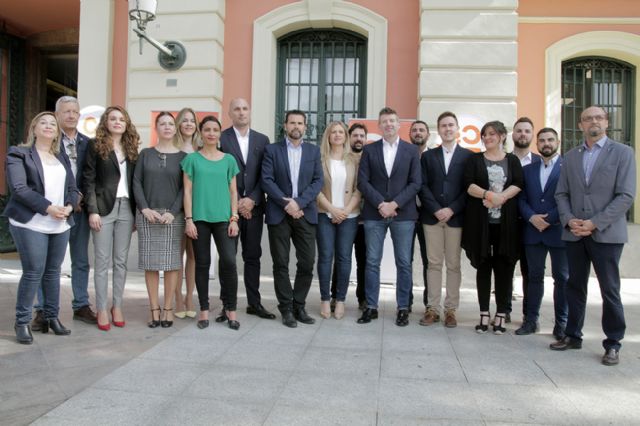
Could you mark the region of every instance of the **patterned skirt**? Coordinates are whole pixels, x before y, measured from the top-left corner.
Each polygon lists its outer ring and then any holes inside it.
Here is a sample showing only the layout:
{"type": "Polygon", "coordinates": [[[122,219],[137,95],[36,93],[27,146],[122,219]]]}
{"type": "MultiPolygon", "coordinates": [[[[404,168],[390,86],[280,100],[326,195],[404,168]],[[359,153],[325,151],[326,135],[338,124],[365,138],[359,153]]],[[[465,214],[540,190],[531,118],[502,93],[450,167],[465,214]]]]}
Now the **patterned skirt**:
{"type": "MultiPolygon", "coordinates": [[[[182,256],[181,243],[184,236],[185,224],[184,215],[182,212],[175,217],[174,221],[170,224],[149,223],[145,217],[138,211],[136,214],[136,225],[138,233],[138,267],[143,270],[148,271],[169,271],[181,269],[182,263],[182,256]]],[[[155,209],[162,215],[166,210],[155,209]]]]}

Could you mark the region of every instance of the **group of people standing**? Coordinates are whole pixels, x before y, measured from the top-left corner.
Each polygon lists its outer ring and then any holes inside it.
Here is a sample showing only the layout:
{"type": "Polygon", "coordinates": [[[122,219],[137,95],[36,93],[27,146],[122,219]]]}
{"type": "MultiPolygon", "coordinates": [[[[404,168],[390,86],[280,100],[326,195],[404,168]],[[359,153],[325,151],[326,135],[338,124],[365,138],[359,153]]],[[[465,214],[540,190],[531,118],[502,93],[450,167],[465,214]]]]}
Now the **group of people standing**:
{"type": "Polygon", "coordinates": [[[233,125],[223,131],[219,119],[209,115],[198,121],[195,112],[187,107],[178,113],[160,112],[155,120],[158,143],[139,152],[140,137],[124,108],[107,107],[91,141],[76,130],[80,110],[76,98],[64,97],[57,101],[55,113],[43,112],[32,120],[26,144],[9,148],[6,171],[12,196],[5,211],[24,269],[18,290],[15,329],[18,343],[33,343],[32,330],[67,335],[71,332],[58,321],[60,269],[68,241],[71,248],[74,319],[96,324],[100,330],[125,326],[122,303],[131,233],[138,230],[138,267],[144,270],[150,304],[149,327],[171,327],[175,318],[196,317],[199,329],[209,327],[209,275],[212,238],[219,256],[220,298],[223,306],[215,320],[238,330],[236,245],[241,242],[248,314],[271,320],[277,317],[263,306],[259,292],[262,227],[267,224],[275,291],[283,324],[289,327],[316,322],[305,310],[316,258],[321,299],[320,317],[343,319],[354,246],[357,263],[357,298],[362,313],[357,322],[364,325],[378,318],[381,264],[386,233],[390,232],[396,269],[396,326],[408,326],[413,300],[412,265],[416,236],[425,268],[424,313],[419,323],[427,327],[441,320],[442,276],[446,264],[444,326],[456,328],[460,293],[462,248],[475,268],[480,317],[476,332],[503,334],[510,319],[514,268],[519,258],[525,279],[521,335],[538,331],[546,255],[550,252],[554,282],[555,350],[580,348],[590,264],[596,269],[604,299],[605,365],[617,364],[624,325],[617,266],[626,237],[626,215],[635,195],[635,165],[631,149],[606,137],[608,114],[600,107],[585,108],[579,124],[586,141],[561,160],[557,131],[544,127],[536,134],[538,156],[528,150],[533,138],[533,122],[523,117],[513,125],[514,154],[505,152],[507,129],[499,120],[486,123],[480,133],[486,151],[475,154],[457,144],[459,125],[455,113],[443,112],[436,121],[442,144],[428,150],[429,127],[422,120],[412,123],[409,142],[399,139],[399,115],[388,106],[380,111],[378,123],[382,139],[368,144],[365,125],[329,122],[319,147],[304,141],[307,115],[297,109],[285,113],[284,140],[270,145],[268,137],[250,128],[251,111],[246,99],[233,99],[228,110],[233,125]],[[95,250],[96,314],[90,308],[87,287],[89,272],[87,249],[91,232],[95,250]],[[297,261],[293,284],[288,269],[292,242],[297,261]],[[496,305],[493,322],[489,312],[493,273],[496,305]],[[108,269],[113,266],[111,310],[108,298],[108,269]],[[164,303],[159,300],[160,271],[164,271],[164,303]],[[194,286],[198,292],[199,312],[194,311],[192,296],[194,286]],[[33,322],[32,307],[36,294],[40,294],[33,322]],[[186,276],[186,298],[182,292],[182,275],[186,276]]]}

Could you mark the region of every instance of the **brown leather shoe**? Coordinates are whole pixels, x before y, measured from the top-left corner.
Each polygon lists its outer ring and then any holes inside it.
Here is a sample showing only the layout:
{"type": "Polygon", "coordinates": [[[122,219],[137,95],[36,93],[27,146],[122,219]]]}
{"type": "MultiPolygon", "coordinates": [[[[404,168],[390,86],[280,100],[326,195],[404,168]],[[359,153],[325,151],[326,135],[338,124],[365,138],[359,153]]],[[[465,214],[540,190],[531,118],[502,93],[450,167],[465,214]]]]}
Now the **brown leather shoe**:
{"type": "Polygon", "coordinates": [[[453,328],[457,327],[457,322],[454,310],[449,310],[445,312],[444,326],[448,328],[453,328]]]}
{"type": "Polygon", "coordinates": [[[41,331],[46,323],[46,321],[44,317],[43,311],[36,311],[36,314],[31,323],[31,330],[34,331],[41,331]]]}
{"type": "Polygon", "coordinates": [[[95,313],[91,309],[89,305],[86,305],[74,311],[73,320],[78,320],[84,322],[88,324],[97,324],[97,318],[95,313]]]}
{"type": "Polygon", "coordinates": [[[422,319],[419,322],[420,325],[425,326],[429,326],[436,322],[440,322],[440,317],[438,313],[433,309],[428,307],[424,314],[422,319]]]}

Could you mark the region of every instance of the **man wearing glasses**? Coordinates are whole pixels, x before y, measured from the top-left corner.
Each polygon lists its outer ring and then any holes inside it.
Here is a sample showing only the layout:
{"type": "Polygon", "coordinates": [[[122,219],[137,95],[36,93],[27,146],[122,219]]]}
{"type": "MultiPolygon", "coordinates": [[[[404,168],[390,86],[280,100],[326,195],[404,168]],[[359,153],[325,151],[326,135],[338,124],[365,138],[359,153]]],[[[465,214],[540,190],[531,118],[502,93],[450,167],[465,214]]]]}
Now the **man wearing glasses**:
{"type": "Polygon", "coordinates": [[[580,117],[579,127],[584,135],[584,143],[569,151],[565,156],[555,196],[563,230],[562,239],[566,241],[566,247],[569,264],[569,279],[567,285],[568,318],[564,338],[550,345],[551,350],[581,349],[582,343],[582,329],[584,322],[589,274],[592,264],[597,275],[603,301],[602,327],[607,339],[602,341],[605,352],[601,362],[605,365],[615,365],[619,363],[619,352],[626,327],[620,292],[619,262],[624,244],[628,241],[626,215],[633,202],[636,191],[636,169],[633,149],[610,139],[605,135],[608,127],[608,113],[601,107],[593,106],[584,110],[580,117]]]}

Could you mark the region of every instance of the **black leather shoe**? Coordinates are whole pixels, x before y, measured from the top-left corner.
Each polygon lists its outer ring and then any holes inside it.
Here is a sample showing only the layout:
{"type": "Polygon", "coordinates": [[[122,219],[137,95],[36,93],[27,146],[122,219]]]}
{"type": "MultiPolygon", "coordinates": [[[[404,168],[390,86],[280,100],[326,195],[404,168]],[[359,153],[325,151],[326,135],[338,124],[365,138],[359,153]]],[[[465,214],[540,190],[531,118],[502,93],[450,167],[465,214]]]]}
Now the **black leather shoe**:
{"type": "Polygon", "coordinates": [[[237,320],[233,320],[229,319],[228,322],[228,327],[233,330],[237,330],[240,328],[240,324],[237,320]]]}
{"type": "Polygon", "coordinates": [[[563,339],[556,342],[550,344],[550,350],[563,351],[569,349],[582,349],[582,340],[574,339],[566,335],[563,339]]]}
{"type": "Polygon", "coordinates": [[[378,309],[366,308],[363,312],[362,316],[357,320],[358,325],[359,324],[363,324],[370,323],[373,319],[377,319],[378,317],[378,309]]]}
{"type": "Polygon", "coordinates": [[[290,328],[295,328],[297,327],[297,323],[296,319],[291,311],[286,311],[282,313],[282,323],[286,326],[290,328]]]}
{"type": "Polygon", "coordinates": [[[220,323],[228,321],[228,318],[224,309],[222,309],[218,316],[215,318],[215,322],[218,323],[220,323]]]}
{"type": "Polygon", "coordinates": [[[34,331],[42,331],[42,329],[46,322],[44,315],[42,311],[36,311],[36,314],[31,323],[31,330],[34,331]]]}
{"type": "Polygon", "coordinates": [[[275,319],[276,315],[268,311],[261,305],[253,306],[249,305],[246,309],[246,313],[249,315],[255,315],[261,318],[266,319],[275,319]]]}
{"type": "Polygon", "coordinates": [[[17,342],[21,344],[33,344],[33,337],[31,331],[31,327],[29,324],[21,325],[15,324],[14,327],[17,342]]]}
{"type": "Polygon", "coordinates": [[[409,313],[408,309],[402,309],[398,311],[397,316],[395,323],[398,326],[403,327],[408,325],[409,323],[409,313]]]}
{"type": "Polygon", "coordinates": [[[534,334],[537,330],[536,324],[532,322],[524,322],[521,327],[516,330],[515,333],[517,335],[527,335],[534,334]]]}
{"type": "Polygon", "coordinates": [[[78,320],[84,322],[88,324],[97,324],[97,320],[96,315],[91,309],[89,305],[87,305],[75,310],[74,309],[73,320],[78,320]]]}
{"type": "Polygon", "coordinates": [[[313,324],[315,323],[315,319],[308,315],[304,307],[300,307],[295,310],[294,316],[296,320],[302,323],[307,324],[313,324]]]}
{"type": "Polygon", "coordinates": [[[46,321],[45,326],[41,329],[42,333],[47,333],[50,327],[52,331],[53,331],[55,335],[70,335],[71,331],[63,326],[60,322],[58,318],[57,318],[46,321]]]}
{"type": "Polygon", "coordinates": [[[611,348],[609,350],[608,348],[602,358],[602,364],[608,366],[613,366],[619,364],[619,350],[618,350],[611,348]]]}
{"type": "Polygon", "coordinates": [[[197,327],[200,329],[204,329],[208,327],[209,327],[209,320],[207,319],[205,320],[198,320],[197,323],[197,327]]]}

